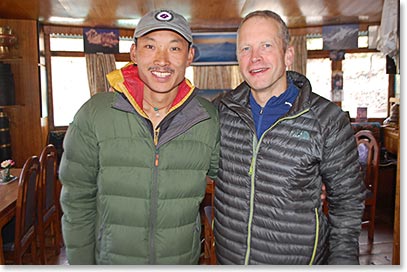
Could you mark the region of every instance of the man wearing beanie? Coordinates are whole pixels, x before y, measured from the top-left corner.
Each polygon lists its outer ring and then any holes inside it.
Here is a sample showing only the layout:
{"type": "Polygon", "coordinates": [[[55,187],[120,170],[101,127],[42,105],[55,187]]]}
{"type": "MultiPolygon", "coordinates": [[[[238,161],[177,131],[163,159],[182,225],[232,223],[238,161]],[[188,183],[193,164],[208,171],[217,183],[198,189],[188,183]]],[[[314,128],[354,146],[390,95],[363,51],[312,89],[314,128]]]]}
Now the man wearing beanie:
{"type": "Polygon", "coordinates": [[[199,206],[204,196],[207,175],[215,179],[218,165],[219,131],[217,111],[210,102],[195,95],[194,87],[185,77],[185,70],[193,61],[192,34],[188,22],[180,15],[170,10],[155,10],[143,16],[136,28],[130,54],[131,62],[121,69],[106,75],[114,91],[95,95],[81,107],[68,129],[64,142],[64,150],[59,173],[62,184],[61,203],[64,214],[62,219],[63,235],[69,264],[197,264],[201,250],[200,239],[201,228],[199,206]]]}

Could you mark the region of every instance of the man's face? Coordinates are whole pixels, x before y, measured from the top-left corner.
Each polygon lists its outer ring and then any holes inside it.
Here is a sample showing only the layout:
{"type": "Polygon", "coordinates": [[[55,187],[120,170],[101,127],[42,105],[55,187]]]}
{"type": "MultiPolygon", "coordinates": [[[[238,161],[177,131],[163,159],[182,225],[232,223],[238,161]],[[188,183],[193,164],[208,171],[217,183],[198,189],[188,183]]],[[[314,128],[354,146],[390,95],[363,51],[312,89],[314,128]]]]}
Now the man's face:
{"type": "Polygon", "coordinates": [[[131,58],[133,62],[137,64],[140,78],[151,91],[155,92],[164,93],[169,92],[177,88],[184,78],[186,69],[192,62],[194,54],[194,50],[188,46],[188,42],[180,35],[175,32],[168,30],[158,30],[149,33],[137,39],[137,44],[132,46],[131,51],[131,58]]]}
{"type": "Polygon", "coordinates": [[[253,91],[264,92],[270,92],[275,95],[278,95],[286,90],[286,67],[292,63],[294,53],[291,46],[284,52],[282,39],[279,33],[278,23],[272,19],[260,17],[252,17],[245,22],[241,27],[238,34],[237,43],[237,54],[240,70],[243,77],[250,86],[253,91]]]}

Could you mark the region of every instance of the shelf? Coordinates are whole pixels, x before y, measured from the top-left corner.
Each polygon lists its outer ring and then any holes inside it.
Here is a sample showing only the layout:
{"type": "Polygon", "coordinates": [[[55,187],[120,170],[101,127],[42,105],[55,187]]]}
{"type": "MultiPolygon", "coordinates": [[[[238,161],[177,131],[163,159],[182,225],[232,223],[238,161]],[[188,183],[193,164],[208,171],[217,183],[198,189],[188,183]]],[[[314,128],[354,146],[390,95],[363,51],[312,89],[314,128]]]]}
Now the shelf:
{"type": "Polygon", "coordinates": [[[0,55],[0,62],[4,62],[9,63],[18,62],[22,61],[22,57],[16,57],[18,56],[14,57],[13,56],[9,57],[1,57],[0,55]]]}

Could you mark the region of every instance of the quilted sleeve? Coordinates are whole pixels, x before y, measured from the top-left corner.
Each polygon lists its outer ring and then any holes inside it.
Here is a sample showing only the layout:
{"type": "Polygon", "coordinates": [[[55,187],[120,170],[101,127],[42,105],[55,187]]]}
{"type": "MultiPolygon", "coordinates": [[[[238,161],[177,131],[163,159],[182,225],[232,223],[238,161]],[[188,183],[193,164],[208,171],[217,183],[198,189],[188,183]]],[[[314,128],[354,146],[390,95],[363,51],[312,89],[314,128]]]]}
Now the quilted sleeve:
{"type": "Polygon", "coordinates": [[[349,122],[343,113],[338,116],[338,112],[334,112],[331,117],[325,133],[324,158],[321,164],[321,171],[325,182],[326,182],[327,198],[329,205],[329,221],[330,227],[329,248],[330,253],[328,261],[329,264],[339,264],[344,265],[359,264],[359,235],[361,231],[361,222],[364,209],[365,187],[360,174],[357,148],[354,134],[349,122]]]}
{"type": "Polygon", "coordinates": [[[69,127],[63,143],[64,151],[61,161],[59,172],[61,182],[63,186],[60,200],[63,211],[62,228],[68,261],[71,264],[95,264],[95,235],[97,178],[98,164],[98,148],[95,134],[93,132],[92,124],[88,108],[85,104],[76,115],[73,122],[69,127]]]}

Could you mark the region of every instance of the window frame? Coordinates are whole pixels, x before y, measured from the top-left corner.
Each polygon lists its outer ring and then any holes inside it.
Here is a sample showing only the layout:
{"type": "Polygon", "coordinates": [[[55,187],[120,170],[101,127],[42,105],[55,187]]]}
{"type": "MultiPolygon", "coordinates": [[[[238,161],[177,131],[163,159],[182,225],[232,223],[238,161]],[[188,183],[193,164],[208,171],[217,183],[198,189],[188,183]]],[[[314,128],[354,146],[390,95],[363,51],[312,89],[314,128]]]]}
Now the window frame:
{"type": "MultiPolygon", "coordinates": [[[[307,59],[320,58],[328,58],[329,60],[329,55],[330,51],[328,50],[308,50],[307,53],[307,59]]],[[[361,48],[357,48],[359,49],[348,49],[344,50],[345,52],[345,56],[346,58],[346,53],[376,53],[381,52],[375,49],[361,48]]],[[[395,95],[394,84],[394,75],[388,74],[388,81],[389,79],[388,86],[387,94],[388,100],[391,96],[392,97],[395,95]]],[[[331,71],[342,70],[342,60],[331,60],[331,71]]],[[[381,123],[387,118],[368,118],[369,123],[370,122],[377,122],[381,123]]],[[[333,102],[335,103],[339,106],[341,107],[341,102],[333,102]]],[[[390,110],[388,106],[387,114],[388,116],[390,110]]],[[[351,118],[351,121],[354,122],[356,118],[351,118]]]]}
{"type": "MultiPolygon", "coordinates": [[[[53,94],[52,96],[52,76],[51,61],[51,57],[80,57],[85,58],[85,53],[76,51],[51,51],[50,40],[51,34],[56,33],[63,33],[69,35],[83,35],[83,27],[71,27],[59,26],[47,25],[43,25],[40,29],[41,33],[44,37],[44,51],[40,54],[45,56],[45,57],[47,93],[46,102],[47,100],[49,130],[66,130],[69,126],[55,126],[54,121],[53,94]]],[[[116,62],[123,61],[129,61],[129,53],[117,53],[119,54],[114,54],[116,62]]],[[[126,29],[120,29],[119,32],[120,37],[132,37],[134,30],[126,29]]]]}

